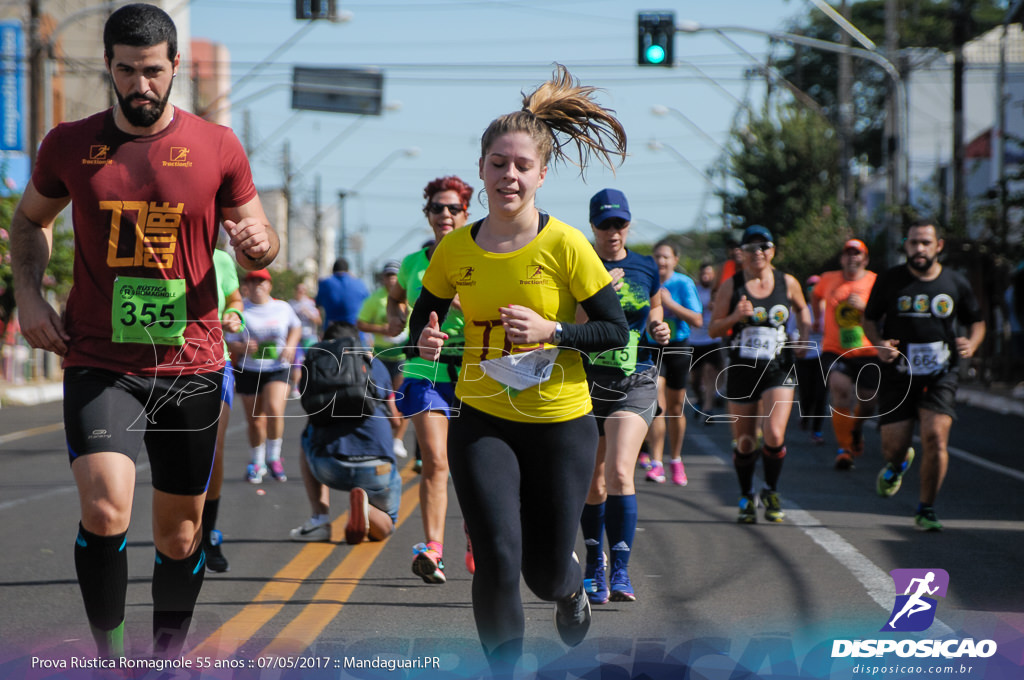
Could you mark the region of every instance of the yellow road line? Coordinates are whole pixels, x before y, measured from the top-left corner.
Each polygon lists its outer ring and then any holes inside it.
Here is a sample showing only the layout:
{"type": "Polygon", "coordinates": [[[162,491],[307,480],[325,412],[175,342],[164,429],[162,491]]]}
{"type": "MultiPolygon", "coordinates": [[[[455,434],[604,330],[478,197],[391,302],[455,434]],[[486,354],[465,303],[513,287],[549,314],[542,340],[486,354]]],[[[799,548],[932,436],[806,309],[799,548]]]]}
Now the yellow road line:
{"type": "MultiPolygon", "coordinates": [[[[343,543],[309,543],[287,564],[273,576],[248,605],[221,626],[192,650],[191,655],[223,659],[231,657],[252,637],[281,611],[308,577],[343,543]]],[[[403,494],[400,512],[396,528],[410,515],[414,506],[418,504],[418,493],[410,493],[419,488],[415,485],[403,494]]],[[[332,536],[343,535],[348,516],[347,511],[332,521],[332,536]]],[[[410,467],[402,475],[403,486],[411,480],[415,474],[410,467]]],[[[372,557],[376,557],[385,542],[370,544],[374,551],[372,557]]],[[[331,575],[332,579],[348,562],[347,557],[331,575]]],[[[370,565],[366,564],[355,578],[359,579],[370,565]]]]}
{"type": "Polygon", "coordinates": [[[45,434],[59,430],[63,428],[63,422],[60,422],[52,424],[15,432],[5,435],[0,435],[0,445],[6,444],[17,440],[43,434],[45,434]]]}
{"type": "MultiPolygon", "coordinates": [[[[350,552],[327,577],[313,598],[312,602],[303,609],[259,655],[265,656],[299,654],[313,645],[320,634],[339,613],[352,594],[360,580],[383,550],[386,541],[362,544],[350,552]]],[[[403,493],[396,529],[411,515],[419,490],[417,485],[409,488],[403,493]]]]}

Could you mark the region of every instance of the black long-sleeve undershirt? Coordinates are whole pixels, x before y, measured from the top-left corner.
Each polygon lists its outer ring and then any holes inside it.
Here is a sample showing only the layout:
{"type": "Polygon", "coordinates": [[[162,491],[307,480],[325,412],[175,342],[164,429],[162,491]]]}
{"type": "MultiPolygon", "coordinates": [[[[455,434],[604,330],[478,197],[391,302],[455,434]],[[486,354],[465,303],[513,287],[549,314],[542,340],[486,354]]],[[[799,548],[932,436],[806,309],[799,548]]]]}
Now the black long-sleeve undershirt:
{"type": "MultiPolygon", "coordinates": [[[[626,346],[629,341],[629,329],[618,296],[611,282],[588,299],[579,302],[588,316],[588,321],[581,324],[563,323],[562,339],[558,346],[586,352],[596,352],[626,346]]],[[[437,297],[424,287],[414,306],[410,320],[410,341],[414,343],[418,341],[432,311],[437,313],[439,319],[443,319],[453,299],[437,297]]],[[[408,348],[410,356],[419,356],[418,348],[412,346],[408,348]]]]}

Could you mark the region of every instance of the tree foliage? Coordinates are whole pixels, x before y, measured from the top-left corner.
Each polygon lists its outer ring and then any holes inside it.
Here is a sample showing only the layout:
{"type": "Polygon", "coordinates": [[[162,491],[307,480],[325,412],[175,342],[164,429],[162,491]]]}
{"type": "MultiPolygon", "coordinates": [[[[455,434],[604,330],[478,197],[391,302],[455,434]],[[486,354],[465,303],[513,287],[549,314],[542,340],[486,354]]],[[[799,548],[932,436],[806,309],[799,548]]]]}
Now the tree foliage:
{"type": "MultiPolygon", "coordinates": [[[[883,132],[885,117],[885,103],[891,82],[879,67],[863,59],[853,58],[852,63],[853,76],[852,97],[854,112],[854,155],[865,159],[873,167],[879,167],[883,160],[883,132]]],[[[786,54],[774,63],[782,74],[821,105],[834,124],[838,125],[838,97],[839,54],[802,47],[787,48],[786,54]]],[[[928,47],[947,52],[953,49],[954,6],[957,0],[899,0],[898,27],[900,48],[928,47]]],[[[850,21],[882,49],[885,44],[885,0],[864,0],[850,4],[850,21]]],[[[969,40],[1001,24],[1006,12],[1006,0],[972,0],[966,3],[971,9],[966,31],[969,40]]],[[[805,16],[795,21],[786,31],[836,43],[842,42],[842,29],[822,12],[813,9],[805,16]]],[[[897,64],[903,74],[914,65],[905,62],[897,64]]]]}
{"type": "Polygon", "coordinates": [[[837,136],[830,123],[817,113],[789,102],[769,108],[758,118],[750,118],[746,125],[733,133],[728,146],[727,172],[738,186],[738,191],[722,194],[724,209],[731,222],[740,228],[758,223],[770,229],[778,242],[776,264],[795,275],[802,276],[812,273],[837,250],[848,233],[837,198],[839,178],[837,172],[839,152],[837,136]]]}
{"type": "MultiPolygon", "coordinates": [[[[20,198],[20,193],[6,191],[0,195],[0,322],[5,324],[12,314],[15,305],[11,264],[10,243],[11,221],[20,198]]],[[[59,217],[54,229],[51,257],[43,282],[43,289],[53,290],[62,301],[71,288],[73,274],[74,240],[72,229],[63,227],[63,221],[59,217]]],[[[0,184],[6,185],[1,168],[0,170],[0,184]]]]}

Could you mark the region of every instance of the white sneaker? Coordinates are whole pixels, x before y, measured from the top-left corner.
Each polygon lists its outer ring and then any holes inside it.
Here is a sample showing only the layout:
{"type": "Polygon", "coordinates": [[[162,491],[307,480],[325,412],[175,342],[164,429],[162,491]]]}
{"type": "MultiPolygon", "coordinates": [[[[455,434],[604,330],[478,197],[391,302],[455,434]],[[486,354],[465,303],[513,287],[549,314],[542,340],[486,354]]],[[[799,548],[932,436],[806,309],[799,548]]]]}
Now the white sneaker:
{"type": "Polygon", "coordinates": [[[317,542],[328,542],[331,538],[331,527],[329,522],[317,523],[313,518],[309,518],[303,525],[289,531],[292,541],[317,542]]]}
{"type": "Polygon", "coordinates": [[[405,446],[403,441],[399,438],[394,438],[393,443],[393,452],[396,456],[400,458],[404,458],[408,456],[408,452],[405,446]]]}

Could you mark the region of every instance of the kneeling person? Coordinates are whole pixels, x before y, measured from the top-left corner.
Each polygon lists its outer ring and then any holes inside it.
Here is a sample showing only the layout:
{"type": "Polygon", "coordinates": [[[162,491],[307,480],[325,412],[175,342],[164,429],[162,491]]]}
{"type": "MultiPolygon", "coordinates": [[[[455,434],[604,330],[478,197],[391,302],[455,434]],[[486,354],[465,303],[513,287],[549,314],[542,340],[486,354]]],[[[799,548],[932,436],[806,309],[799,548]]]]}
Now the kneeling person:
{"type": "MultiPolygon", "coordinates": [[[[329,489],[350,491],[350,519],[346,527],[346,543],[357,544],[367,539],[382,540],[393,532],[401,495],[401,482],[393,450],[392,431],[389,419],[397,416],[390,395],[391,379],[386,367],[377,359],[373,359],[366,388],[369,392],[372,413],[362,417],[335,416],[323,425],[324,420],[311,417],[302,433],[301,442],[303,454],[300,458],[301,473],[312,512],[311,517],[301,526],[291,530],[290,537],[297,541],[329,541],[331,537],[329,489]]],[[[309,349],[306,358],[332,340],[349,337],[358,348],[358,331],[349,324],[338,322],[330,324],[324,336],[324,342],[309,349]]],[[[304,391],[310,388],[305,375],[302,384],[304,391]]]]}

